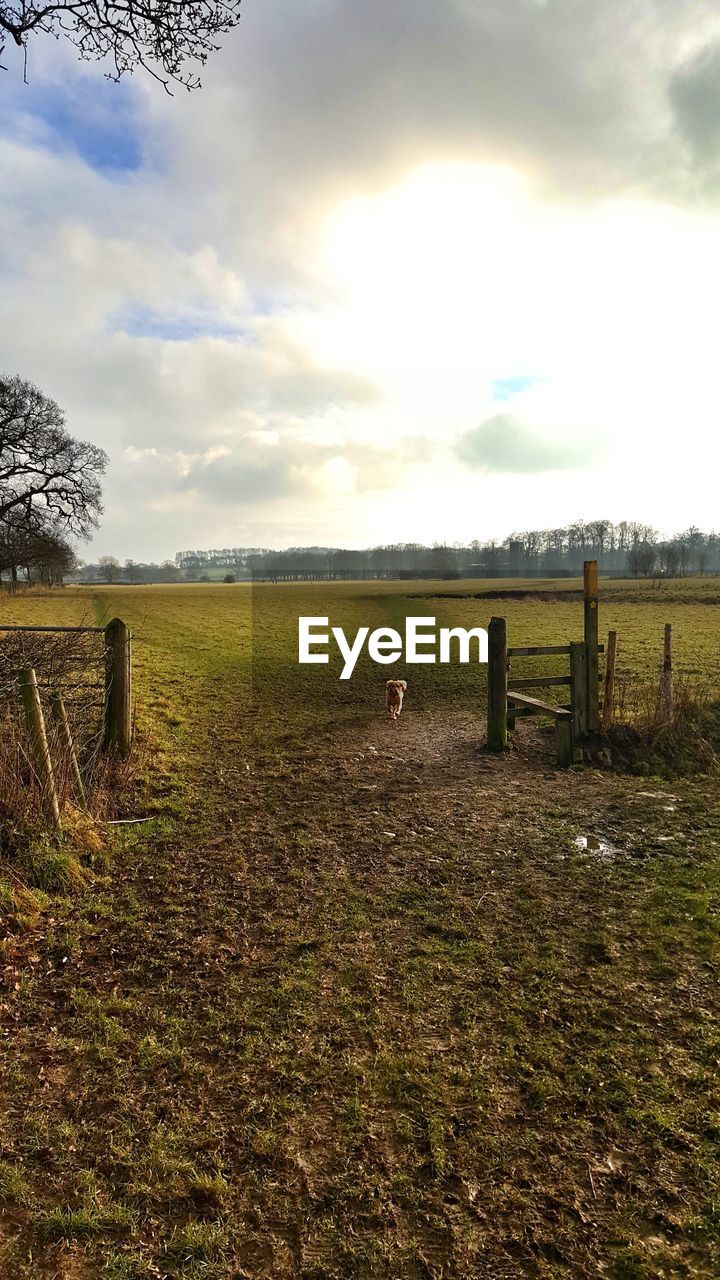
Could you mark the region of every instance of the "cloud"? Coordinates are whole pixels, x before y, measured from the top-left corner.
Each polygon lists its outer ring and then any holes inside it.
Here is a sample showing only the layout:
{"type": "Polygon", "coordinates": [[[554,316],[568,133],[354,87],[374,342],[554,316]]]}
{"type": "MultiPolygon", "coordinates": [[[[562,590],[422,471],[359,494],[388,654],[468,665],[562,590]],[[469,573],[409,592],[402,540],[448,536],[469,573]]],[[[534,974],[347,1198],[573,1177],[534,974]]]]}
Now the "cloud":
{"type": "Polygon", "coordinates": [[[302,274],[304,262],[291,251],[311,228],[321,207],[361,190],[378,190],[422,162],[454,161],[512,165],[527,174],[535,188],[567,203],[641,191],[689,201],[697,197],[667,93],[681,51],[720,34],[720,16],[708,0],[636,0],[630,21],[626,0],[607,0],[591,6],[556,0],[542,6],[523,0],[445,0],[410,0],[398,6],[371,0],[361,6],[330,0],[277,0],[277,4],[247,9],[240,26],[208,69],[202,99],[187,97],[170,102],[143,86],[149,114],[166,140],[165,164],[168,184],[193,202],[199,190],[212,193],[218,172],[225,174],[223,199],[205,199],[205,213],[213,240],[221,239],[230,251],[242,241],[252,246],[254,264],[268,273],[276,253],[285,254],[285,268],[302,274]]]}
{"type": "Polygon", "coordinates": [[[29,88],[18,61],[3,78],[4,117],[0,129],[0,290],[4,365],[32,378],[65,407],[72,430],[105,446],[111,454],[101,551],[160,557],[189,542],[301,541],[478,535],[502,532],[509,498],[521,492],[530,523],[544,521],[532,475],[590,465],[624,515],[639,501],[652,522],[670,448],[678,476],[687,467],[688,521],[715,510],[710,469],[698,476],[696,461],[720,411],[714,379],[714,299],[720,288],[717,217],[720,15],[711,0],[603,0],[603,4],[528,0],[366,0],[277,0],[246,5],[241,24],[207,65],[202,93],[169,98],[143,76],[112,85],[61,41],[38,39],[31,48],[29,88]],[[623,467],[609,472],[613,446],[622,450],[623,467]]]}
{"type": "Polygon", "coordinates": [[[597,455],[593,441],[562,442],[541,437],[516,418],[508,414],[497,414],[460,437],[456,446],[458,456],[466,465],[492,473],[529,474],[577,469],[588,464],[597,455]]]}
{"type": "Polygon", "coordinates": [[[712,42],[694,54],[678,68],[672,77],[669,86],[669,95],[681,134],[688,144],[695,162],[701,165],[716,165],[720,158],[720,42],[712,42]]]}
{"type": "MultiPolygon", "coordinates": [[[[144,491],[147,497],[161,495],[161,502],[184,506],[190,494],[202,504],[211,503],[216,512],[257,506],[285,498],[308,501],[333,495],[352,494],[391,489],[397,482],[398,476],[413,465],[406,444],[377,448],[353,442],[337,443],[309,440],[297,432],[283,435],[249,430],[232,444],[197,452],[129,446],[124,452],[125,475],[133,475],[132,485],[135,492],[144,491]]],[[[421,457],[423,442],[418,442],[418,452],[421,457]]]]}

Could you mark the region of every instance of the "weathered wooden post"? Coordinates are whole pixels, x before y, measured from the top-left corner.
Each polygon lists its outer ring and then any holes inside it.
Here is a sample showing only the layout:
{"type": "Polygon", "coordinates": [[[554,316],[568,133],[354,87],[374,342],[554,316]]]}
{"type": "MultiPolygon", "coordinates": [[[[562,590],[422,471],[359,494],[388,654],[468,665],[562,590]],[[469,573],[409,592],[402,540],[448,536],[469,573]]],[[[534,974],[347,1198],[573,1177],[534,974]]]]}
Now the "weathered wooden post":
{"type": "Polygon", "coordinates": [[[574,754],[574,738],[572,716],[566,712],[562,717],[558,717],[555,722],[555,736],[556,760],[559,767],[568,767],[573,764],[574,754]]]}
{"type": "Polygon", "coordinates": [[[106,650],[104,750],[120,759],[124,759],[129,755],[131,744],[131,637],[129,629],[121,619],[113,618],[105,628],[106,650]]]}
{"type": "Polygon", "coordinates": [[[487,721],[487,747],[490,752],[501,752],[505,750],[507,743],[507,695],[508,673],[507,632],[506,618],[494,617],[490,621],[488,631],[488,698],[487,721]]]}
{"type": "Polygon", "coordinates": [[[570,647],[571,705],[573,738],[575,743],[587,735],[588,728],[588,693],[587,670],[587,650],[584,642],[572,642],[570,647]]]}
{"type": "Polygon", "coordinates": [[[584,561],[584,637],[586,652],[587,673],[586,677],[587,691],[587,732],[597,732],[600,727],[599,702],[598,619],[598,561],[584,561]]]}
{"type": "Polygon", "coordinates": [[[87,804],[85,789],[75,750],[74,744],[63,698],[59,692],[54,692],[52,696],[51,705],[52,716],[57,728],[59,740],[68,760],[70,773],[76,798],[81,808],[85,809],[87,804]]]}
{"type": "Polygon", "coordinates": [[[608,639],[606,659],[603,706],[602,715],[602,731],[607,731],[613,720],[614,696],[615,666],[617,643],[617,633],[614,629],[608,632],[608,639]]]}
{"type": "Polygon", "coordinates": [[[57,831],[61,826],[59,804],[52,762],[49,750],[44,717],[37,684],[36,674],[33,668],[29,667],[19,671],[20,689],[36,770],[42,789],[43,804],[57,831]]]}
{"type": "Polygon", "coordinates": [[[664,628],[663,662],[660,689],[660,717],[668,723],[672,721],[674,713],[674,702],[672,656],[672,624],[667,623],[664,628]]]}

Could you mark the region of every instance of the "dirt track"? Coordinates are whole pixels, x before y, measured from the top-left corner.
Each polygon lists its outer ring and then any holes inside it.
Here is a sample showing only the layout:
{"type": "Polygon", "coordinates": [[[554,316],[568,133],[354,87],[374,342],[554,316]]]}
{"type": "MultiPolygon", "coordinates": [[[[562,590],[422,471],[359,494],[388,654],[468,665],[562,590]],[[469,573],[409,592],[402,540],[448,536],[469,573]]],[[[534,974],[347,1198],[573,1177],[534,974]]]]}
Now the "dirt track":
{"type": "Polygon", "coordinates": [[[481,725],[466,715],[426,718],[407,712],[396,729],[380,718],[338,727],[264,755],[247,750],[247,724],[209,735],[197,760],[189,816],[180,829],[124,852],[97,911],[71,903],[65,923],[77,941],[9,964],[2,1018],[16,1054],[5,1066],[6,1152],[29,1169],[35,1199],[7,1213],[8,1253],[18,1276],[408,1277],[717,1275],[713,1237],[685,1225],[700,1216],[703,1196],[697,1162],[711,1085],[673,1097],[700,1056],[698,1036],[718,1017],[717,994],[703,948],[689,943],[659,961],[647,895],[664,891],[666,869],[680,865],[701,823],[693,794],[596,773],[557,772],[550,737],[521,724],[514,749],[501,759],[481,752],[481,725]],[[86,1204],[90,1179],[99,1222],[86,1238],[63,1237],[51,1206],[86,1204]],[[603,834],[621,852],[605,861],[575,847],[576,835],[603,834]],[[128,1223],[114,1226],[110,1208],[128,1205],[128,1223]],[[220,1177],[212,1193],[201,1178],[220,1177]]]}

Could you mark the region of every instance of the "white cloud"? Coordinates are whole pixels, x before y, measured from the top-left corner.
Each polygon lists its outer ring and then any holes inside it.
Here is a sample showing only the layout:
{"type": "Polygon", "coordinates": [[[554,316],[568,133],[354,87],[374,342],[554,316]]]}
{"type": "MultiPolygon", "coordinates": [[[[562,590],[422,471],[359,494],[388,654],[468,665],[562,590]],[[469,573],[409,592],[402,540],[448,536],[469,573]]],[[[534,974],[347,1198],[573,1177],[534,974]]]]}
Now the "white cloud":
{"type": "Polygon", "coordinates": [[[666,525],[715,522],[712,454],[720,405],[715,379],[715,308],[720,280],[717,208],[720,99],[714,87],[720,24],[715,4],[676,0],[610,0],[593,7],[562,0],[498,0],[351,4],[336,0],[280,0],[272,6],[248,5],[239,28],[207,68],[203,93],[169,99],[138,77],[122,91],[72,60],[62,44],[37,44],[29,92],[12,90],[9,130],[0,139],[0,307],[4,313],[3,364],[36,381],[65,407],[73,430],[108,447],[112,460],[99,552],[163,557],[182,545],[483,536],[519,523],[552,524],[578,514],[578,489],[564,476],[541,489],[520,473],[487,475],[462,463],[457,444],[503,412],[555,456],[564,448],[582,474],[582,495],[612,517],[628,515],[666,525]],[[109,129],[109,104],[119,102],[143,163],[136,169],[90,167],[77,121],[95,102],[97,144],[109,129]],[[72,130],[40,107],[71,98],[72,130]],[[515,377],[522,388],[499,406],[492,385],[515,377]]]}

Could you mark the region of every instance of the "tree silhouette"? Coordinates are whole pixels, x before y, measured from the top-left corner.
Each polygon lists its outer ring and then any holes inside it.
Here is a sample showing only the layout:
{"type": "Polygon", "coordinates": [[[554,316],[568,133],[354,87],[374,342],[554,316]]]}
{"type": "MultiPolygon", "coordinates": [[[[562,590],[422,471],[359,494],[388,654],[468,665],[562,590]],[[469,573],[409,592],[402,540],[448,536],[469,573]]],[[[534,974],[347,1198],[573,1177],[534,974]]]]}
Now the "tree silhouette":
{"type": "Polygon", "coordinates": [[[38,518],[46,517],[59,530],[85,537],[95,525],[102,510],[100,481],[107,463],[107,457],[103,450],[91,444],[75,440],[67,431],[62,409],[32,384],[16,376],[8,378],[0,377],[0,524],[22,515],[29,526],[38,518]]]}
{"type": "Polygon", "coordinates": [[[0,0],[0,57],[8,39],[27,52],[28,39],[38,31],[69,39],[76,47],[82,60],[109,59],[109,79],[119,80],[122,75],[142,67],[167,88],[172,81],[188,89],[200,87],[199,76],[186,68],[188,63],[203,66],[209,54],[218,49],[217,38],[237,25],[240,0],[46,0],[0,0]]]}

